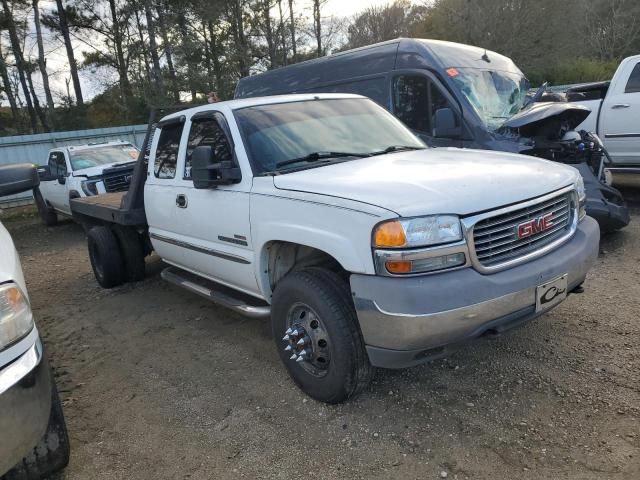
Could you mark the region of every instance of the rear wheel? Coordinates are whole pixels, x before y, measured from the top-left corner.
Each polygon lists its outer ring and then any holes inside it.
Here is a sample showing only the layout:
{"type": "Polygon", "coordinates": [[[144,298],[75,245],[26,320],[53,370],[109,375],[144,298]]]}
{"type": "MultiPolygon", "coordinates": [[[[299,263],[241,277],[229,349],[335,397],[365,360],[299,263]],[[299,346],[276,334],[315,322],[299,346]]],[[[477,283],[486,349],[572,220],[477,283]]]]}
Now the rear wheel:
{"type": "Polygon", "coordinates": [[[311,268],[291,273],[281,280],[274,292],[272,306],[272,328],[279,355],[295,383],[307,394],[317,400],[329,403],[339,403],[357,395],[369,385],[374,370],[369,362],[353,305],[350,297],[348,284],[334,272],[320,268],[311,268]]]}
{"type": "Polygon", "coordinates": [[[40,217],[45,226],[51,226],[56,225],[58,220],[57,215],[53,209],[47,204],[38,188],[33,191],[35,201],[38,211],[40,217]]]}
{"type": "Polygon", "coordinates": [[[139,233],[134,228],[116,228],[114,231],[118,241],[122,254],[128,282],[129,281],[142,281],[145,277],[145,257],[142,239],[139,233]]]}
{"type": "Polygon", "coordinates": [[[104,288],[111,288],[120,285],[126,281],[127,276],[123,260],[123,256],[116,237],[110,229],[104,226],[94,226],[88,233],[88,245],[89,255],[93,271],[97,281],[104,288]]]}
{"type": "Polygon", "coordinates": [[[48,427],[44,436],[32,451],[23,460],[4,476],[2,480],[38,480],[67,466],[70,454],[70,445],[61,403],[55,384],[52,384],[52,400],[48,427]]]}

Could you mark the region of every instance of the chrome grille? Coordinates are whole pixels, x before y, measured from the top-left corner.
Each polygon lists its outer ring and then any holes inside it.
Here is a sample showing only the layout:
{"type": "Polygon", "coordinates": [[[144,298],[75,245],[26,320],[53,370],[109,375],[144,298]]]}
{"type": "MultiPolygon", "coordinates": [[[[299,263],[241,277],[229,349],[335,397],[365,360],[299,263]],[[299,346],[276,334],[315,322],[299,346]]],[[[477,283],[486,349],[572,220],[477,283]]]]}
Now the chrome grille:
{"type": "Polygon", "coordinates": [[[514,260],[538,250],[569,233],[572,227],[573,216],[575,215],[572,199],[574,193],[568,192],[555,197],[530,205],[478,221],[473,228],[473,235],[475,254],[478,262],[484,267],[491,267],[514,260]],[[527,222],[536,220],[550,214],[550,227],[544,230],[535,232],[524,238],[519,238],[519,227],[527,222]]]}
{"type": "Polygon", "coordinates": [[[132,171],[127,171],[126,173],[116,174],[118,175],[104,176],[103,181],[105,186],[105,190],[109,193],[115,192],[128,191],[130,184],[132,175],[132,171]]]}

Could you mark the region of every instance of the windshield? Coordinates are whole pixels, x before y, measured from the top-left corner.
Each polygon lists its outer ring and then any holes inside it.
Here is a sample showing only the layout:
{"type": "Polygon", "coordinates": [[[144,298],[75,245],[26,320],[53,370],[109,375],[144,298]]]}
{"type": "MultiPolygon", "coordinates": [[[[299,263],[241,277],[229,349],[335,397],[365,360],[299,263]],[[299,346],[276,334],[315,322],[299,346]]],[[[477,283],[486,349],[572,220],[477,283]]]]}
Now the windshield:
{"type": "Polygon", "coordinates": [[[265,105],[244,108],[235,111],[236,119],[244,137],[255,174],[278,172],[295,169],[316,167],[327,163],[352,160],[383,151],[393,146],[396,151],[405,148],[425,148],[425,144],[389,113],[368,99],[327,99],[265,105]]]}
{"type": "Polygon", "coordinates": [[[469,101],[485,124],[491,130],[496,130],[509,118],[521,110],[524,104],[525,97],[529,88],[529,82],[522,74],[500,71],[485,70],[474,68],[448,68],[447,72],[456,87],[469,101]]]}
{"type": "Polygon", "coordinates": [[[70,158],[71,166],[74,171],[102,165],[107,165],[137,161],[138,151],[136,147],[130,144],[122,144],[120,145],[96,146],[96,147],[70,151],[70,158]]]}

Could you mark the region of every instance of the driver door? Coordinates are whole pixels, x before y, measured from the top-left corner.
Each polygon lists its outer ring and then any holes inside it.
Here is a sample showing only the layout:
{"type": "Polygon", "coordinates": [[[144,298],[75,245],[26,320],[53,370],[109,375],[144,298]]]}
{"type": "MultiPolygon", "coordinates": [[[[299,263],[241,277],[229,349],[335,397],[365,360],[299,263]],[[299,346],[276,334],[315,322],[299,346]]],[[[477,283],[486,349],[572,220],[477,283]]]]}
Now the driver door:
{"type": "Polygon", "coordinates": [[[64,213],[70,213],[70,209],[69,198],[66,185],[68,175],[68,171],[64,152],[60,151],[54,151],[50,153],[48,163],[51,173],[52,180],[45,182],[46,186],[44,190],[45,198],[53,208],[64,213]]]}

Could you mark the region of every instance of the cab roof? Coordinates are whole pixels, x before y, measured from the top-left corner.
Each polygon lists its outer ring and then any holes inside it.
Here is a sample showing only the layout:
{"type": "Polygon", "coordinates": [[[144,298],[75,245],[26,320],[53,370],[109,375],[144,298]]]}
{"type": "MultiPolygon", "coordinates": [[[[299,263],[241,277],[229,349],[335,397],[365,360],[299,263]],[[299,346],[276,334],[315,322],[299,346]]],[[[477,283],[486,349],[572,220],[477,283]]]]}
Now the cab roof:
{"type": "Polygon", "coordinates": [[[178,111],[164,117],[159,121],[162,122],[183,116],[191,116],[199,112],[214,111],[232,111],[244,108],[256,106],[283,103],[290,103],[306,101],[333,99],[367,99],[363,96],[354,94],[324,93],[316,93],[312,94],[293,94],[257,97],[229,100],[200,106],[178,111]]]}

